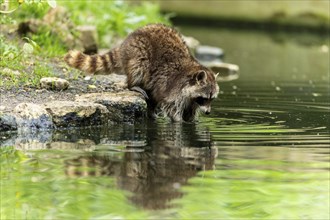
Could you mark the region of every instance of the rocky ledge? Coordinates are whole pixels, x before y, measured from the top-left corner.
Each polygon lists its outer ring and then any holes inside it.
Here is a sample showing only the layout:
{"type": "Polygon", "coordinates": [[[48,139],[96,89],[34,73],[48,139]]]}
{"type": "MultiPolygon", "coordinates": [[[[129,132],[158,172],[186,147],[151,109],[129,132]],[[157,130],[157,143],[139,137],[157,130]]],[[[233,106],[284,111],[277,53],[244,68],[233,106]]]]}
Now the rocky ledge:
{"type": "Polygon", "coordinates": [[[142,95],[132,91],[123,91],[119,92],[92,93],[79,96],[73,101],[53,101],[45,104],[23,103],[16,106],[12,112],[0,112],[0,131],[5,131],[27,129],[45,129],[79,127],[85,126],[100,125],[111,123],[124,123],[122,122],[132,123],[143,120],[145,116],[147,105],[142,95]]]}

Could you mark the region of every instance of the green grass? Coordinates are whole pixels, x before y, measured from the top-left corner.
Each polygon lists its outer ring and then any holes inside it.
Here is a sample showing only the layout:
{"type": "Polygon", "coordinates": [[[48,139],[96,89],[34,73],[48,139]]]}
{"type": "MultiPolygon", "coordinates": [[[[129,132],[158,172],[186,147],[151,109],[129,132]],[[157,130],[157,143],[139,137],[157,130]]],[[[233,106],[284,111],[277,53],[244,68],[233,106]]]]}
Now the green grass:
{"type": "Polygon", "coordinates": [[[37,57],[36,53],[39,51],[35,50],[31,55],[22,49],[24,44],[16,40],[8,40],[2,35],[0,35],[0,49],[1,53],[0,64],[0,87],[9,88],[13,87],[26,86],[39,87],[39,80],[43,77],[52,76],[54,75],[52,69],[45,64],[46,61],[41,58],[37,57]]]}
{"type": "MultiPolygon", "coordinates": [[[[57,1],[57,5],[66,8],[69,13],[69,18],[73,23],[75,27],[79,25],[94,25],[97,29],[99,48],[111,48],[111,45],[120,38],[124,38],[128,33],[136,29],[149,23],[162,23],[169,24],[168,17],[161,15],[160,10],[157,4],[148,2],[139,3],[127,1],[87,1],[57,1]]],[[[1,54],[0,63],[0,87],[8,87],[27,86],[38,87],[40,78],[54,75],[53,70],[44,63],[51,63],[53,58],[61,58],[68,50],[73,48],[67,48],[64,43],[62,37],[64,33],[58,33],[58,35],[52,33],[52,27],[46,26],[38,29],[38,33],[29,33],[27,37],[34,42],[37,46],[33,52],[28,54],[22,49],[24,42],[22,37],[9,32],[0,34],[0,50],[1,54]],[[6,68],[19,71],[19,75],[10,73],[2,70],[6,68]]],[[[34,19],[42,19],[50,8],[47,3],[34,3],[30,4],[24,3],[10,14],[1,14],[0,20],[0,24],[10,27],[14,26],[23,21],[34,19]]],[[[11,7],[17,7],[14,2],[11,7]]],[[[78,34],[73,30],[74,36],[78,34]]]]}

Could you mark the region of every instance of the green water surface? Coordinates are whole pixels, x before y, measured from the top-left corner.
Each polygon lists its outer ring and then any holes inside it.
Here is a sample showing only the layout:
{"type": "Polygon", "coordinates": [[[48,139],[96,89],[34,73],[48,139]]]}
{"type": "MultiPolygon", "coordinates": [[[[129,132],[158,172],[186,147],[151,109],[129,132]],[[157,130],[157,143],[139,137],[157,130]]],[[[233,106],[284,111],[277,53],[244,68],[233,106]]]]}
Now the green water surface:
{"type": "Polygon", "coordinates": [[[222,47],[226,53],[225,61],[240,65],[240,74],[237,80],[219,83],[221,91],[213,106],[211,117],[201,117],[199,122],[192,124],[174,124],[161,121],[130,125],[123,124],[105,127],[87,128],[73,130],[45,131],[27,133],[3,133],[0,137],[0,162],[1,168],[0,219],[317,219],[324,220],[330,218],[330,178],[329,89],[329,38],[305,34],[295,34],[269,33],[188,27],[181,27],[183,33],[198,38],[204,44],[222,47]]]}

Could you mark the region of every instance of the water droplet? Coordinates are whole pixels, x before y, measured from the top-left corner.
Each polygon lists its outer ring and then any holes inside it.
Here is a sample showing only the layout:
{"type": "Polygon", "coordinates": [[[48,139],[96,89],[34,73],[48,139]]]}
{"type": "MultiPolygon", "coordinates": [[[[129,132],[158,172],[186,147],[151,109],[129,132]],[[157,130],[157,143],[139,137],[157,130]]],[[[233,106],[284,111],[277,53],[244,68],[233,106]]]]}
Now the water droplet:
{"type": "Polygon", "coordinates": [[[175,189],[179,189],[181,186],[181,184],[177,182],[175,183],[173,183],[173,188],[175,189]]]}
{"type": "Polygon", "coordinates": [[[282,89],[280,87],[276,86],[275,90],[276,88],[276,91],[280,91],[282,89]]]}
{"type": "Polygon", "coordinates": [[[231,87],[235,90],[238,88],[236,87],[238,86],[234,85],[231,87]]]}
{"type": "Polygon", "coordinates": [[[321,52],[324,53],[328,53],[329,51],[329,47],[326,45],[322,45],[320,49],[321,52]]]}
{"type": "Polygon", "coordinates": [[[318,93],[312,93],[312,96],[317,97],[322,96],[322,94],[318,93]]]}

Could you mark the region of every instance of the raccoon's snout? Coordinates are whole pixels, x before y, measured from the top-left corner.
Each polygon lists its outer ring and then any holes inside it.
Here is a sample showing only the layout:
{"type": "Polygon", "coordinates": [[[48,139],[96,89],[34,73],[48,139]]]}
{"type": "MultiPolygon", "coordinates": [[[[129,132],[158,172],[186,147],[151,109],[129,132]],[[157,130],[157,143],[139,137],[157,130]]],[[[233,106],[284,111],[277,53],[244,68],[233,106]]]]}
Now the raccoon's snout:
{"type": "Polygon", "coordinates": [[[209,115],[211,112],[211,108],[208,104],[207,106],[200,106],[200,109],[204,114],[209,115]]]}
{"type": "Polygon", "coordinates": [[[204,114],[209,115],[211,113],[211,109],[209,107],[207,110],[206,108],[204,112],[203,110],[204,114]]]}

